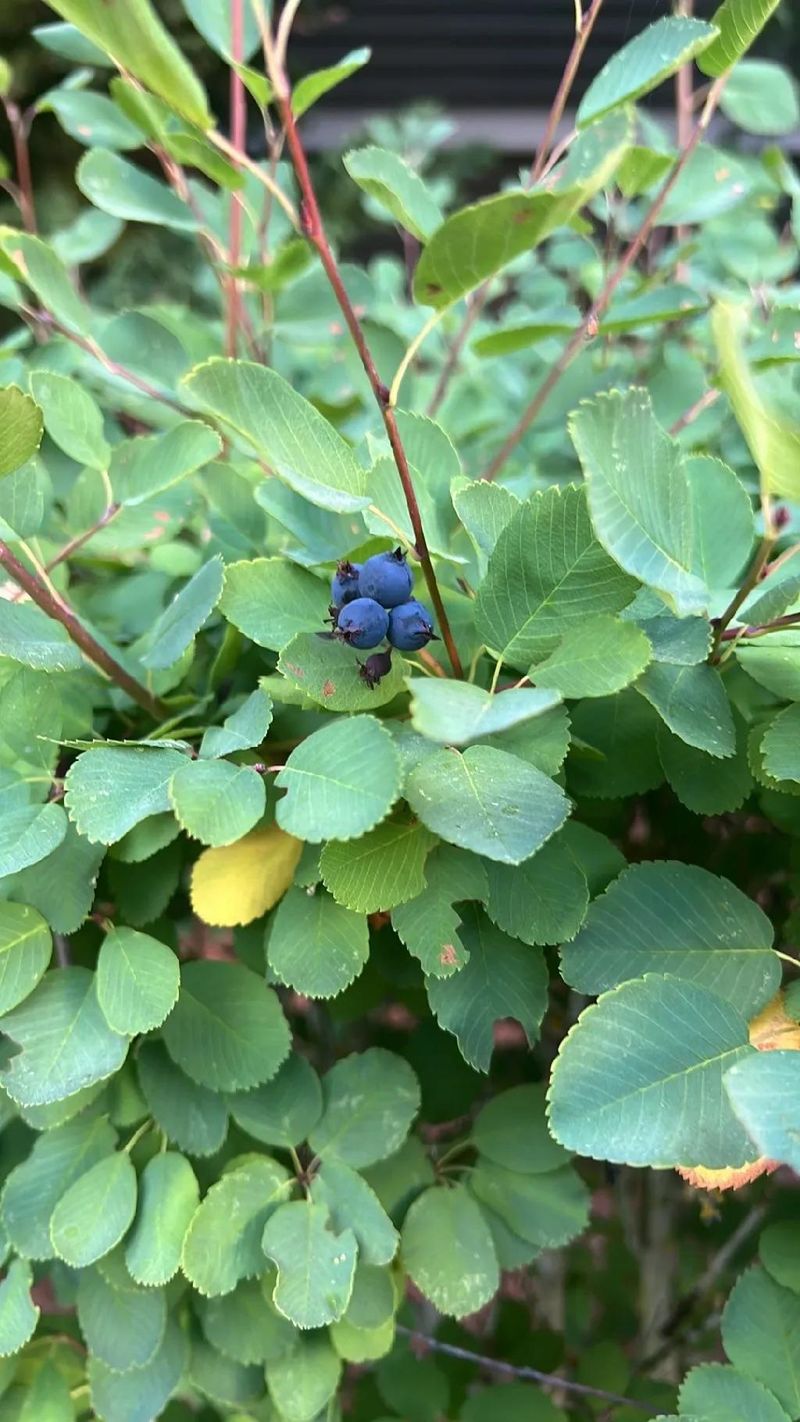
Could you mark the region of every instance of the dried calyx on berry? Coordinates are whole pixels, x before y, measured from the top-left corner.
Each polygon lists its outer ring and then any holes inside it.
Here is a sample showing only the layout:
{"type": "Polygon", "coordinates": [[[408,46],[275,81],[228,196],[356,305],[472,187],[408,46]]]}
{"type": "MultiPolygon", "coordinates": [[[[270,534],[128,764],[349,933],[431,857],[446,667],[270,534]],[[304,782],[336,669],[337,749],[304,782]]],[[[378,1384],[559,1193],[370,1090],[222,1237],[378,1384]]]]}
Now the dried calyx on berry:
{"type": "Polygon", "coordinates": [[[410,595],[412,586],[412,575],[407,563],[406,555],[402,548],[398,547],[394,551],[376,554],[367,559],[361,569],[358,582],[359,594],[363,597],[372,598],[385,608],[390,609],[407,601],[410,595]]]}
{"type": "Polygon", "coordinates": [[[353,563],[348,560],[342,560],[338,564],[331,581],[331,600],[334,607],[338,609],[359,597],[359,577],[361,570],[361,564],[353,563]]]}
{"type": "Polygon", "coordinates": [[[338,639],[359,650],[366,650],[376,647],[387,635],[389,616],[386,610],[371,598],[359,597],[339,610],[334,634],[338,639]]]}
{"type": "Polygon", "coordinates": [[[431,640],[438,640],[433,628],[431,617],[424,605],[415,599],[411,599],[391,610],[389,614],[388,639],[397,650],[410,651],[422,650],[431,640]]]}

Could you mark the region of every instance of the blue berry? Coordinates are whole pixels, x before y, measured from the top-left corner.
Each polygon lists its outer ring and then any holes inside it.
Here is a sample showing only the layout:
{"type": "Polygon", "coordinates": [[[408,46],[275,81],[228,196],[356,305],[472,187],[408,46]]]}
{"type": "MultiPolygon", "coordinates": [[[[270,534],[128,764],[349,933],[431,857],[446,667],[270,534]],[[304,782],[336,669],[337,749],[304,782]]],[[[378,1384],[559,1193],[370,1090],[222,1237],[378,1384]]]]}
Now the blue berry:
{"type": "Polygon", "coordinates": [[[366,560],[359,575],[359,592],[360,596],[374,599],[387,609],[395,607],[407,601],[411,593],[412,575],[406,561],[406,553],[399,547],[393,551],[374,555],[366,560]]]}
{"type": "Polygon", "coordinates": [[[333,606],[339,608],[352,601],[359,596],[359,577],[361,570],[361,565],[344,560],[339,562],[331,583],[331,599],[333,606]]]}
{"type": "Polygon", "coordinates": [[[426,608],[418,600],[412,599],[399,606],[394,607],[389,614],[388,638],[392,646],[403,651],[416,651],[425,647],[430,640],[436,639],[431,618],[426,608]]]}
{"type": "Polygon", "coordinates": [[[375,600],[360,596],[339,611],[336,629],[334,635],[349,645],[359,650],[367,650],[375,647],[386,637],[388,625],[388,613],[375,600]]]}

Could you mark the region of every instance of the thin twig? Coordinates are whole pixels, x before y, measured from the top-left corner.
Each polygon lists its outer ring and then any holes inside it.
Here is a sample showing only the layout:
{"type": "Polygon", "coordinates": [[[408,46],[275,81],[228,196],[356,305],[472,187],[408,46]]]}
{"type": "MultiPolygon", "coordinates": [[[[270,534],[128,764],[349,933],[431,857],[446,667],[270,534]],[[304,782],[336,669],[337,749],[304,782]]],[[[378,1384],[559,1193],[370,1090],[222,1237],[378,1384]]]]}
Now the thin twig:
{"type": "Polygon", "coordinates": [[[302,200],[302,230],[317,252],[357,350],[382,416],[403,491],[414,536],[416,550],[452,668],[456,676],[463,677],[462,666],[437,581],[425,535],[410,468],[394,413],[389,403],[389,393],[380,377],[358,316],[344,285],[336,259],[329,244],[304,148],[293,113],[291,90],[284,69],[278,62],[271,33],[261,7],[257,7],[267,63],[302,200]]]}
{"type": "Polygon", "coordinates": [[[723,630],[719,638],[720,642],[729,641],[737,641],[744,638],[750,639],[759,638],[772,632],[779,631],[795,626],[800,622],[800,612],[789,613],[762,624],[728,627],[723,630]]]}
{"type": "Polygon", "coordinates": [[[70,557],[87,543],[98,532],[112,522],[122,509],[122,504],[113,502],[108,505],[100,516],[88,529],[72,538],[61,549],[45,566],[48,573],[70,557]]]}
{"type": "Polygon", "coordinates": [[[604,0],[592,0],[589,10],[577,20],[575,38],[563,72],[537,152],[531,167],[529,181],[531,186],[535,185],[541,177],[559,124],[561,120],[579,68],[582,57],[604,0]]]}
{"type": "Polygon", "coordinates": [[[678,418],[669,429],[669,433],[674,436],[693,423],[702,414],[715,403],[720,396],[721,391],[717,389],[709,389],[678,418]]]}
{"type": "Polygon", "coordinates": [[[750,593],[756,586],[769,559],[777,537],[776,531],[771,527],[764,534],[748,571],[741,585],[715,624],[715,630],[710,657],[711,662],[715,660],[725,632],[750,593]]]}
{"type": "Polygon", "coordinates": [[[150,692],[102,647],[82,624],[74,611],[60,594],[55,594],[20,562],[5,543],[0,542],[0,565],[42,611],[62,625],[70,638],[90,661],[144,710],[156,719],[164,719],[168,709],[161,700],[150,692]]]}
{"type": "Polygon", "coordinates": [[[21,306],[20,311],[23,316],[39,325],[59,333],[93,357],[112,375],[122,380],[150,398],[190,418],[197,418],[197,413],[164,391],[153,385],[120,363],[110,358],[93,339],[85,337],[61,323],[44,309],[21,306]]]}
{"type": "MultiPolygon", "coordinates": [[[[243,203],[239,194],[234,192],[230,193],[228,260],[233,271],[226,282],[227,309],[226,314],[226,354],[232,357],[236,356],[238,331],[241,321],[243,298],[239,279],[234,273],[241,263],[243,203]]],[[[234,146],[243,152],[246,148],[246,130],[247,120],[245,87],[235,65],[243,63],[244,47],[244,0],[231,0],[231,53],[233,61],[230,70],[230,95],[231,133],[234,146]]]]}
{"type": "Polygon", "coordinates": [[[640,1401],[530,1367],[513,1365],[439,1340],[398,1324],[395,1331],[411,1341],[434,1351],[519,1380],[527,1380],[580,1395],[598,1397],[605,1401],[652,1414],[652,1407],[640,1401]]]}
{"type": "Polygon", "coordinates": [[[31,172],[29,142],[30,120],[13,100],[5,99],[3,103],[13,140],[17,181],[18,205],[25,229],[34,235],[37,231],[37,225],[33,185],[31,172]]]}
{"type": "MultiPolygon", "coordinates": [[[[557,130],[574,84],[582,57],[604,0],[593,0],[587,15],[581,15],[580,7],[576,11],[576,34],[548,118],[542,138],[531,166],[525,186],[530,187],[538,183],[560,154],[560,150],[548,157],[557,130]]],[[[486,305],[491,287],[491,279],[480,284],[469,303],[465,317],[446,357],[426,412],[431,418],[435,417],[444,399],[469,336],[486,305]]]]}
{"type": "MultiPolygon", "coordinates": [[[[690,60],[679,68],[675,78],[676,123],[678,147],[681,151],[688,143],[691,133],[694,108],[693,81],[693,65],[690,60]]],[[[675,16],[692,17],[695,0],[675,0],[674,10],[675,16]]],[[[676,228],[676,238],[679,246],[689,239],[689,226],[680,224],[676,228]]],[[[684,262],[679,262],[676,273],[678,281],[685,280],[688,274],[684,262]]]]}

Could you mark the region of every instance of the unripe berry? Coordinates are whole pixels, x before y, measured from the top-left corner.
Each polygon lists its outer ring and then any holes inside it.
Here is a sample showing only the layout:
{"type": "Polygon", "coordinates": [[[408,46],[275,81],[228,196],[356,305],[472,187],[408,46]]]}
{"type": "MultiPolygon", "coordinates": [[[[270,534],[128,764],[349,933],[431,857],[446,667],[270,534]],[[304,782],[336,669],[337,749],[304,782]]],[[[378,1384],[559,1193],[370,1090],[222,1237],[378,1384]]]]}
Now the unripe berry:
{"type": "Polygon", "coordinates": [[[339,608],[352,601],[359,596],[359,577],[361,570],[361,565],[344,560],[338,563],[336,571],[331,582],[331,600],[334,607],[339,608]]]}
{"type": "Polygon", "coordinates": [[[366,560],[359,575],[359,594],[364,597],[373,598],[385,608],[392,608],[407,601],[412,588],[412,576],[406,561],[406,553],[399,547],[393,551],[374,555],[366,560]]]}
{"type": "Polygon", "coordinates": [[[372,598],[360,597],[347,604],[340,610],[334,635],[342,641],[359,650],[366,650],[376,647],[387,636],[388,622],[388,613],[372,598]]]}
{"type": "Polygon", "coordinates": [[[425,647],[430,640],[436,639],[430,615],[424,605],[414,598],[394,608],[389,613],[388,638],[392,646],[403,651],[416,651],[425,647]]]}

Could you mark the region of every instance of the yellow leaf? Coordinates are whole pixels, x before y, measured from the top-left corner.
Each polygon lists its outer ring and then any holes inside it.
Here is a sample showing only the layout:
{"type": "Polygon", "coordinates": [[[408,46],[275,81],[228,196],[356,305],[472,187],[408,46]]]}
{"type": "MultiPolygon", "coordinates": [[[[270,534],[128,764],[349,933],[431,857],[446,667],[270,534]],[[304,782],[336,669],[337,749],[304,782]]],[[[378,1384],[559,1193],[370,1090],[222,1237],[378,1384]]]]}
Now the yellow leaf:
{"type": "Polygon", "coordinates": [[[192,875],[191,896],[194,911],[205,923],[215,926],[245,925],[260,917],[282,897],[291,883],[302,849],[302,843],[273,824],[250,833],[234,844],[205,850],[196,861],[192,875]]]}

